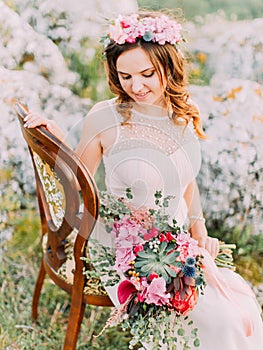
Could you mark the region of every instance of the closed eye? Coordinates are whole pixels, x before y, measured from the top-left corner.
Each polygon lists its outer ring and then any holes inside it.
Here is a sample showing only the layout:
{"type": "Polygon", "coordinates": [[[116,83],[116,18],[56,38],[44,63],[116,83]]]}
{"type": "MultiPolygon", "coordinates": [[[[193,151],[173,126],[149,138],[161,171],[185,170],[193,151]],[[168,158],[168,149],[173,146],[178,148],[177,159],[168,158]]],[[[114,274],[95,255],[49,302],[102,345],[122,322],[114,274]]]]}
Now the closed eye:
{"type": "Polygon", "coordinates": [[[145,74],[143,74],[144,77],[149,78],[153,76],[155,72],[154,70],[149,73],[145,74]]]}
{"type": "MultiPolygon", "coordinates": [[[[155,70],[150,70],[152,71],[145,73],[147,72],[143,72],[141,73],[143,77],[148,78],[152,77],[155,73],[155,70]]],[[[128,74],[123,75],[125,74],[120,72],[119,72],[121,77],[123,80],[127,80],[131,79],[132,76],[128,74]]]]}
{"type": "Polygon", "coordinates": [[[131,77],[131,75],[126,75],[128,76],[122,76],[122,79],[125,80],[129,80],[131,77]]]}

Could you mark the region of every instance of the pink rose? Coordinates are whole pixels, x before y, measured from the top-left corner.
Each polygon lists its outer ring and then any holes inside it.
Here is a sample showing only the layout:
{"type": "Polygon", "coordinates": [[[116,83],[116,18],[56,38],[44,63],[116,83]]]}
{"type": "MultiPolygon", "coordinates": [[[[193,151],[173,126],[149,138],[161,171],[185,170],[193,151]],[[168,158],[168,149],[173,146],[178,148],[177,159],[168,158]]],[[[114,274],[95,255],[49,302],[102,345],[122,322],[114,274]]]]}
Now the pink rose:
{"type": "Polygon", "coordinates": [[[122,20],[121,22],[120,20],[121,27],[124,28],[129,28],[130,26],[131,25],[124,20],[122,20]]]}
{"type": "Polygon", "coordinates": [[[134,260],[136,257],[134,254],[132,249],[130,248],[125,248],[119,247],[116,249],[116,253],[115,266],[116,270],[123,273],[130,269],[131,265],[130,266],[130,262],[134,260]]]}
{"type": "Polygon", "coordinates": [[[166,283],[163,277],[157,277],[159,278],[154,278],[150,284],[148,286],[144,294],[146,304],[153,304],[158,305],[160,306],[165,305],[169,302],[170,294],[171,293],[166,293],[166,283]]]}
{"type": "Polygon", "coordinates": [[[181,233],[177,236],[176,241],[178,245],[178,249],[180,252],[182,256],[181,258],[182,262],[185,257],[186,259],[187,254],[192,256],[195,257],[199,254],[199,251],[198,242],[191,237],[189,233],[182,232],[184,233],[181,233]]]}
{"type": "Polygon", "coordinates": [[[157,237],[159,232],[157,228],[153,227],[148,231],[150,232],[145,233],[144,236],[144,240],[148,240],[147,241],[153,238],[157,237]]]}

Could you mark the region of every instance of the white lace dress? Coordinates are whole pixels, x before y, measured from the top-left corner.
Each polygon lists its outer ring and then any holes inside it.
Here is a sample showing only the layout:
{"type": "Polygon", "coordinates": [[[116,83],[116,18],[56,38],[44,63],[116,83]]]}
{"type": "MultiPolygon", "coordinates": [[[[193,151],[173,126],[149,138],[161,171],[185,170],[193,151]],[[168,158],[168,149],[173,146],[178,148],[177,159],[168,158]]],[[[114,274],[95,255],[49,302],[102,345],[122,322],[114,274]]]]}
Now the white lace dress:
{"type": "MultiPolygon", "coordinates": [[[[158,190],[162,190],[163,194],[175,196],[170,202],[169,211],[171,218],[175,218],[180,225],[187,223],[187,208],[184,198],[184,193],[187,186],[197,175],[201,164],[200,147],[192,125],[186,128],[180,125],[175,125],[166,115],[161,117],[144,115],[133,110],[131,125],[121,125],[122,117],[117,113],[114,102],[110,100],[111,107],[115,114],[117,128],[116,139],[114,144],[103,157],[107,190],[119,197],[125,196],[126,188],[130,187],[133,194],[133,205],[137,207],[146,206],[150,208],[154,207],[154,193],[158,190]]],[[[263,327],[259,308],[254,296],[243,279],[237,274],[227,269],[218,269],[208,255],[206,263],[210,266],[207,277],[208,284],[203,295],[199,297],[198,304],[189,314],[198,329],[198,333],[201,344],[199,350],[263,350],[263,327]]],[[[112,244],[110,237],[99,223],[94,231],[93,236],[107,246],[112,244]]],[[[117,287],[111,287],[107,290],[115,305],[119,305],[116,294],[117,287]]],[[[151,344],[144,345],[146,349],[151,349],[151,344]]]]}

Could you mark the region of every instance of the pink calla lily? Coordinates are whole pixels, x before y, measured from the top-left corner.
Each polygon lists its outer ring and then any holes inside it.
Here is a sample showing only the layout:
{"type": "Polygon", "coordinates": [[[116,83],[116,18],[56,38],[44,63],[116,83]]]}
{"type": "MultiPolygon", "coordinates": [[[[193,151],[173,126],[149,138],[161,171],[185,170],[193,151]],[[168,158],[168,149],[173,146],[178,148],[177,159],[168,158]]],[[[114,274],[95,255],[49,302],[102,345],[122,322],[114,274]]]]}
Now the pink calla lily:
{"type": "Polygon", "coordinates": [[[137,292],[137,290],[133,284],[127,280],[123,280],[119,285],[117,293],[120,304],[121,304],[125,303],[127,299],[128,299],[130,295],[136,292],[137,292]]]}

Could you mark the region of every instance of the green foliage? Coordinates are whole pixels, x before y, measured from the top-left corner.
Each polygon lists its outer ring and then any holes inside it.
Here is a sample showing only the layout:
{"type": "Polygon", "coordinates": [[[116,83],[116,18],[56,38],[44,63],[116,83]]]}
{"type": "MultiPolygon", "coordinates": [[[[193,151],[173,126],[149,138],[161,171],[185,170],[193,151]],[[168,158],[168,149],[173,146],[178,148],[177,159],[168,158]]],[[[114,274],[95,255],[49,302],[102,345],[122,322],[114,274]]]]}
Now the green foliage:
{"type": "MultiPolygon", "coordinates": [[[[8,224],[14,226],[14,233],[12,239],[6,243],[6,249],[1,259],[0,270],[0,348],[6,350],[25,350],[29,349],[40,350],[60,350],[63,343],[70,306],[70,299],[69,295],[50,282],[47,277],[42,292],[39,308],[39,319],[37,324],[33,323],[31,317],[31,304],[34,285],[40,261],[40,226],[37,212],[32,209],[13,211],[8,224]]],[[[96,338],[109,316],[111,310],[106,308],[87,306],[78,343],[77,350],[97,350],[101,349],[110,350],[127,350],[130,339],[130,334],[127,330],[114,327],[107,329],[100,337],[96,338]]],[[[233,232],[222,230],[215,233],[219,238],[237,245],[235,256],[239,272],[247,279],[256,284],[263,280],[262,271],[263,243],[262,236],[252,236],[249,231],[242,231],[237,229],[233,232]]],[[[11,200],[9,208],[13,208],[11,200]]]]}
{"type": "Polygon", "coordinates": [[[198,16],[204,16],[207,14],[216,12],[219,10],[223,10],[228,18],[232,18],[233,14],[238,19],[250,19],[255,18],[262,17],[263,9],[263,2],[260,0],[198,0],[200,1],[192,0],[176,0],[178,1],[170,0],[137,0],[140,7],[154,10],[165,9],[163,8],[174,9],[182,8],[184,16],[188,20],[194,20],[198,16]]]}
{"type": "Polygon", "coordinates": [[[72,90],[74,93],[83,98],[88,98],[94,101],[102,100],[110,97],[111,96],[107,85],[105,76],[103,60],[102,60],[100,51],[94,49],[94,54],[92,58],[88,59],[82,56],[80,53],[76,52],[71,53],[66,59],[68,62],[68,66],[70,70],[76,72],[79,76],[79,80],[75,84],[72,90]]]}
{"type": "Polygon", "coordinates": [[[101,191],[105,191],[106,190],[105,179],[105,171],[103,162],[102,161],[98,169],[95,174],[95,181],[99,190],[101,191]]]}
{"type": "Polygon", "coordinates": [[[40,221],[38,213],[33,209],[28,209],[24,210],[19,210],[15,212],[13,218],[8,222],[13,228],[13,235],[11,241],[8,241],[6,244],[9,257],[13,254],[26,254],[30,256],[34,256],[40,252],[40,221]],[[12,245],[12,249],[10,249],[12,245]]]}
{"type": "MultiPolygon", "coordinates": [[[[70,296],[53,284],[46,278],[40,299],[39,310],[39,318],[37,323],[33,323],[31,316],[31,305],[34,286],[40,262],[40,228],[38,214],[31,210],[25,210],[16,214],[10,223],[14,226],[14,235],[6,244],[5,253],[1,256],[0,273],[0,349],[25,350],[31,349],[38,350],[60,350],[63,344],[67,322],[70,306],[70,296]]],[[[111,350],[127,350],[130,337],[129,333],[114,327],[106,331],[98,339],[93,336],[99,333],[109,316],[110,308],[87,306],[82,326],[77,349],[84,350],[106,349],[111,350]]]]}
{"type": "Polygon", "coordinates": [[[246,280],[250,281],[253,285],[257,285],[263,282],[263,277],[262,261],[263,255],[263,235],[261,234],[256,235],[251,233],[249,229],[241,229],[237,228],[231,232],[226,228],[222,227],[222,228],[216,230],[212,228],[209,230],[210,234],[216,237],[225,242],[233,243],[236,245],[236,249],[233,251],[234,261],[237,268],[237,272],[241,274],[246,280]]]}
{"type": "MultiPolygon", "coordinates": [[[[9,213],[6,225],[12,226],[14,232],[10,241],[6,242],[4,251],[0,257],[1,261],[0,268],[0,348],[4,350],[25,350],[29,349],[40,350],[60,350],[63,344],[70,306],[70,296],[53,284],[46,278],[41,295],[39,307],[39,318],[37,323],[33,323],[31,316],[31,306],[33,291],[41,256],[40,223],[37,211],[33,208],[21,209],[17,202],[16,195],[10,190],[3,198],[1,202],[1,210],[5,209],[9,213]]],[[[93,337],[100,332],[110,315],[110,308],[87,306],[79,338],[77,350],[97,350],[101,349],[110,350],[127,350],[131,339],[127,324],[123,328],[115,327],[107,329],[99,338],[93,337]]],[[[262,270],[263,244],[262,235],[252,235],[249,230],[236,229],[231,232],[224,227],[220,230],[208,230],[222,240],[236,244],[237,248],[234,252],[239,273],[254,284],[262,283],[263,279],[262,270]]],[[[199,346],[193,326],[193,339],[195,348],[199,346]]],[[[156,326],[156,322],[162,322],[161,314],[159,320],[153,320],[153,332],[156,326]]],[[[167,329],[167,341],[175,341],[175,339],[169,339],[169,329],[167,329]]],[[[131,323],[131,332],[136,332],[131,323]]]]}
{"type": "Polygon", "coordinates": [[[201,85],[205,85],[205,86],[210,84],[210,81],[215,72],[207,65],[207,56],[204,52],[196,51],[198,52],[189,53],[189,59],[188,59],[190,63],[189,66],[189,82],[190,84],[201,85]]]}

